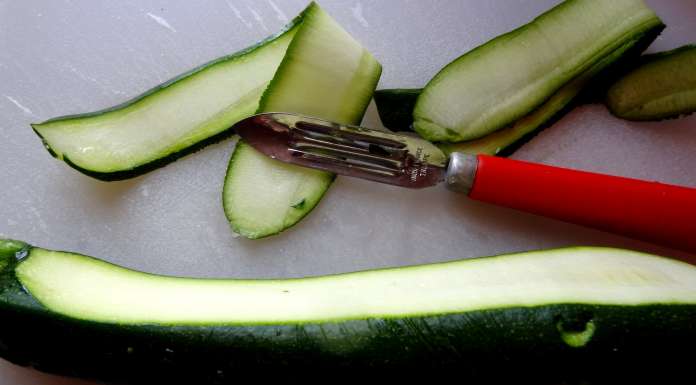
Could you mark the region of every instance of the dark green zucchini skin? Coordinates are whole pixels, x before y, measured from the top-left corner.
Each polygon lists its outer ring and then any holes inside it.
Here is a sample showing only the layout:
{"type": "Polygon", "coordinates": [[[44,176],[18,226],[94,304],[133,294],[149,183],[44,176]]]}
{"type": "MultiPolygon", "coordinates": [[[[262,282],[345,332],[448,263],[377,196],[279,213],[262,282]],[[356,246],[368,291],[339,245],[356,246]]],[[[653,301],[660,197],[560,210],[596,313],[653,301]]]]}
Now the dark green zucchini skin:
{"type": "Polygon", "coordinates": [[[412,131],[413,115],[413,111],[418,97],[422,91],[419,87],[412,89],[384,89],[375,91],[373,95],[382,124],[387,128],[393,131],[412,131]]]}
{"type": "Polygon", "coordinates": [[[46,372],[118,383],[149,383],[229,384],[239,382],[240,375],[252,375],[256,378],[273,377],[305,381],[328,372],[329,378],[344,378],[368,374],[387,374],[392,378],[404,378],[425,370],[433,377],[455,374],[458,380],[473,383],[492,383],[504,380],[540,384],[579,383],[624,383],[659,376],[663,384],[691,369],[689,362],[693,352],[683,352],[696,344],[696,305],[600,306],[581,304],[551,304],[547,306],[507,308],[435,316],[392,319],[371,319],[343,322],[244,326],[126,325],[93,322],[69,318],[47,310],[24,290],[14,275],[12,261],[0,276],[0,356],[18,365],[29,366],[46,372]],[[597,326],[593,336],[583,347],[571,347],[562,340],[560,330],[582,330],[589,320],[597,326]]]}

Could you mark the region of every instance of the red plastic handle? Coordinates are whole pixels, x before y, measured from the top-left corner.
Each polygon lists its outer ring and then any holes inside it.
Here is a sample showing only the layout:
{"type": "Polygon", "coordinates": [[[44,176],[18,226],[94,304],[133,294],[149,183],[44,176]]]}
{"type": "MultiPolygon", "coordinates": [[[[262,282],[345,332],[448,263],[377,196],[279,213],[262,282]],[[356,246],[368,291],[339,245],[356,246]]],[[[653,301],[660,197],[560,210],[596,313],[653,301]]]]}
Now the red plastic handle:
{"type": "Polygon", "coordinates": [[[657,243],[676,248],[696,252],[696,189],[626,178],[579,171],[495,157],[480,155],[474,183],[469,196],[474,199],[603,230],[657,243]]]}

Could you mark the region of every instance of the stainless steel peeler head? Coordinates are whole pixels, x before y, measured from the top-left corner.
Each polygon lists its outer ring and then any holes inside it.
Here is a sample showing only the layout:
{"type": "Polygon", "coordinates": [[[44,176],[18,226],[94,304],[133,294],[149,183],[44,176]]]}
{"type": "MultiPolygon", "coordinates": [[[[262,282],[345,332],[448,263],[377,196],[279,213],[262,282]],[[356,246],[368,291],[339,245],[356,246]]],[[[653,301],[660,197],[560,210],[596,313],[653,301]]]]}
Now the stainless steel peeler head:
{"type": "Polygon", "coordinates": [[[420,188],[432,186],[446,179],[448,163],[447,156],[438,148],[431,143],[419,138],[355,126],[342,125],[320,119],[287,113],[264,113],[249,117],[235,124],[233,128],[248,144],[273,159],[302,166],[319,169],[342,175],[410,188],[420,188]]]}

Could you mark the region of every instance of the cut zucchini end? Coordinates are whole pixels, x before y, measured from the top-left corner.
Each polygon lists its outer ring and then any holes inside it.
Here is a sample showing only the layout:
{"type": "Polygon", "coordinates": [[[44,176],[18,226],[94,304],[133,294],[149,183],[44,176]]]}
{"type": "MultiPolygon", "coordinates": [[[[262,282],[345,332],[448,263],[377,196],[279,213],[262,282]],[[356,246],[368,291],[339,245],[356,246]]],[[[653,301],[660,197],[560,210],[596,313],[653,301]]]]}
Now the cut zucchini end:
{"type": "Polygon", "coordinates": [[[49,153],[53,157],[57,159],[62,160],[63,159],[62,155],[55,151],[44,137],[41,132],[44,128],[46,121],[41,123],[31,123],[30,125],[35,134],[39,137],[44,147],[49,153]]]}
{"type": "Polygon", "coordinates": [[[231,157],[223,189],[223,207],[233,232],[250,239],[259,239],[277,234],[294,225],[314,209],[335,178],[333,174],[283,163],[269,158],[241,140],[231,157]],[[257,189],[259,185],[267,187],[263,190],[257,189]]]}
{"type": "MultiPolygon", "coordinates": [[[[264,169],[256,175],[269,175],[268,173],[283,173],[285,181],[304,180],[308,182],[290,189],[285,189],[286,194],[278,193],[276,199],[270,196],[264,209],[274,207],[284,204],[286,211],[283,217],[273,216],[272,220],[264,220],[268,218],[261,215],[254,217],[248,215],[249,212],[253,212],[244,207],[253,206],[257,198],[251,195],[241,196],[242,191],[233,189],[241,184],[232,177],[225,178],[225,186],[223,190],[223,207],[231,229],[235,233],[249,239],[260,239],[279,234],[298,223],[314,209],[336,178],[334,174],[282,163],[268,159],[268,167],[261,167],[264,169]]],[[[266,162],[257,162],[257,167],[266,162]]],[[[243,175],[245,173],[235,172],[233,174],[243,175]]],[[[235,157],[230,160],[231,165],[235,157]]]]}

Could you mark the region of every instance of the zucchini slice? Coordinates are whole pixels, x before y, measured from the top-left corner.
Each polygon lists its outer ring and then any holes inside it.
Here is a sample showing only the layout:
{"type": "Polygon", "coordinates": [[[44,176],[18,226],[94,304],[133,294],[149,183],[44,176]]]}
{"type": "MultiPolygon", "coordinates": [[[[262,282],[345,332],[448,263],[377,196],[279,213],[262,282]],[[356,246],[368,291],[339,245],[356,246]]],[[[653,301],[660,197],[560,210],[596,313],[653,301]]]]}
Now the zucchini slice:
{"type": "Polygon", "coordinates": [[[55,118],[32,126],[52,155],[87,175],[106,181],[127,179],[151,171],[232,134],[229,128],[238,121],[252,114],[257,110],[260,98],[279,65],[303,18],[304,13],[292,21],[283,31],[237,53],[214,60],[164,83],[120,105],[96,112],[55,118]]]}
{"type": "Polygon", "coordinates": [[[112,381],[155,378],[196,379],[193,383],[220,383],[237,378],[239,372],[276,373],[295,369],[436,368],[456,369],[460,377],[530,376],[537,380],[551,374],[564,381],[606,376],[606,368],[625,376],[624,369],[638,376],[646,369],[664,374],[666,368],[659,363],[664,357],[690,359],[679,347],[691,348],[696,340],[696,267],[673,260],[626,250],[583,247],[531,252],[503,256],[300,279],[252,280],[175,278],[133,271],[79,254],[42,249],[14,241],[0,240],[0,316],[0,357],[48,371],[112,381]],[[543,363],[544,371],[528,370],[543,363]],[[636,363],[649,361],[650,365],[636,367],[636,363]]]}
{"type": "Polygon", "coordinates": [[[414,112],[414,129],[427,140],[454,142],[477,139],[508,126],[541,106],[566,84],[589,70],[597,63],[639,36],[663,27],[661,20],[640,0],[567,0],[528,24],[498,37],[460,57],[448,65],[429,82],[419,97],[414,112]]]}
{"type": "MultiPolygon", "coordinates": [[[[459,152],[474,154],[499,155],[503,156],[511,154],[518,148],[542,129],[563,116],[575,103],[579,97],[596,83],[603,86],[603,79],[622,69],[639,56],[642,51],[658,36],[663,28],[657,28],[644,34],[637,36],[601,60],[584,73],[573,79],[558,90],[545,102],[531,113],[516,121],[510,126],[473,140],[454,143],[441,142],[436,144],[446,153],[459,152]]],[[[375,99],[380,117],[385,127],[395,130],[410,128],[413,122],[412,109],[422,89],[388,89],[375,92],[375,99]]]]}
{"type": "MultiPolygon", "coordinates": [[[[346,124],[359,124],[368,105],[381,73],[381,66],[370,54],[317,5],[313,4],[308,7],[283,60],[261,101],[257,112],[283,111],[300,113],[346,124]]],[[[268,158],[240,140],[231,158],[224,185],[223,196],[224,210],[234,232],[252,239],[261,238],[278,233],[294,225],[315,207],[334,179],[333,174],[286,164],[268,158]]]]}
{"type": "Polygon", "coordinates": [[[696,111],[696,46],[688,45],[671,51],[643,56],[639,66],[617,81],[609,90],[607,94],[606,103],[610,110],[615,116],[630,120],[659,120],[677,117],[696,111]]]}
{"type": "Polygon", "coordinates": [[[635,36],[613,52],[600,60],[585,72],[570,81],[559,89],[546,101],[531,113],[516,121],[510,126],[491,133],[481,138],[455,143],[440,143],[439,147],[447,154],[454,152],[461,152],[473,154],[500,155],[505,156],[511,154],[543,129],[559,119],[574,106],[583,93],[590,91],[593,86],[603,86],[604,78],[612,77],[614,73],[620,71],[631,62],[639,57],[640,53],[646,49],[662,31],[663,27],[658,27],[643,34],[639,34],[635,36]]]}

